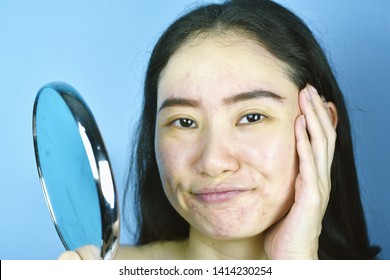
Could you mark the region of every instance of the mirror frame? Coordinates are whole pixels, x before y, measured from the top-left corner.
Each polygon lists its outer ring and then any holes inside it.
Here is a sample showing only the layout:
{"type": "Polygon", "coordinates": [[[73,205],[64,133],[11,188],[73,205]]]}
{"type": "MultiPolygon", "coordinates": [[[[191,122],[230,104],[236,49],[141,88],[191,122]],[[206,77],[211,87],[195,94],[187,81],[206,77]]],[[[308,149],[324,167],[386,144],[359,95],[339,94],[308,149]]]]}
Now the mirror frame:
{"type": "Polygon", "coordinates": [[[101,136],[92,113],[86,103],[76,89],[64,82],[53,82],[45,85],[39,90],[34,103],[33,114],[33,131],[34,149],[39,178],[44,194],[47,206],[49,209],[52,221],[61,240],[67,251],[70,250],[60,231],[50,202],[50,198],[47,192],[44,177],[42,173],[38,148],[38,141],[36,127],[36,116],[39,98],[44,90],[51,89],[57,92],[71,112],[73,117],[79,128],[79,134],[82,140],[93,176],[98,194],[100,210],[102,229],[101,246],[100,250],[102,259],[113,259],[119,246],[120,224],[119,210],[117,193],[109,159],[101,136]]]}

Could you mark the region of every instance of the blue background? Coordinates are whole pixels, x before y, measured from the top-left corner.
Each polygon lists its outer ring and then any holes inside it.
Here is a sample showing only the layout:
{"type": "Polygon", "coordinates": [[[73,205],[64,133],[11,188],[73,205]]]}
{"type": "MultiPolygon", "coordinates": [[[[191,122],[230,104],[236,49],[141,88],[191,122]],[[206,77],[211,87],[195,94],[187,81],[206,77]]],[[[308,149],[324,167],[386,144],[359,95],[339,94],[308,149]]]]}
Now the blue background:
{"type": "MultiPolygon", "coordinates": [[[[32,136],[32,112],[35,95],[41,86],[52,81],[65,81],[71,84],[82,94],[95,116],[110,156],[119,193],[122,197],[124,180],[128,163],[130,139],[139,112],[144,72],[150,52],[156,40],[166,26],[186,10],[195,6],[196,1],[127,1],[123,0],[107,1],[94,0],[88,1],[0,0],[0,7],[0,156],[0,259],[55,259],[64,249],[56,233],[46,206],[36,170],[32,136]]],[[[327,53],[346,96],[353,123],[353,132],[362,195],[372,242],[382,246],[381,258],[390,259],[390,123],[390,1],[384,0],[363,1],[353,0],[280,0],[279,2],[290,8],[305,20],[318,37],[327,53]]],[[[123,233],[121,239],[123,243],[132,243],[123,233]]]]}

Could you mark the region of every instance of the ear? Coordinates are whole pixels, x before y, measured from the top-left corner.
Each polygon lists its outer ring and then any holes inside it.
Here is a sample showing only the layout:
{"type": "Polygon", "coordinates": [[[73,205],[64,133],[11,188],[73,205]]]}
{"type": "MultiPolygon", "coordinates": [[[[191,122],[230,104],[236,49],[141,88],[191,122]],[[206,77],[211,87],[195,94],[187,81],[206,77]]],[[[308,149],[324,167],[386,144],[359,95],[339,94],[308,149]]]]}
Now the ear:
{"type": "Polygon", "coordinates": [[[337,109],[334,103],[332,102],[324,102],[324,104],[326,107],[331,120],[332,124],[335,130],[337,128],[338,120],[338,114],[337,109]]]}

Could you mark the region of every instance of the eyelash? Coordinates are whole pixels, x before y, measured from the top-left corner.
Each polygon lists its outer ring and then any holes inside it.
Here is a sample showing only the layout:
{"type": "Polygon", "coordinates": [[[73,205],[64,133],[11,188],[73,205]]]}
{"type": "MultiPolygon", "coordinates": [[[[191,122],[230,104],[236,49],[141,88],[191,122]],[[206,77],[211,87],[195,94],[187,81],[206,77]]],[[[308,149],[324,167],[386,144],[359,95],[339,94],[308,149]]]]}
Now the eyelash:
{"type": "Polygon", "coordinates": [[[239,121],[236,125],[248,125],[261,122],[266,118],[266,116],[262,114],[258,113],[251,113],[244,115],[239,121]],[[248,121],[244,123],[242,123],[242,122],[245,118],[248,121]],[[249,121],[249,118],[256,119],[253,121],[249,121]]]}
{"type": "Polygon", "coordinates": [[[180,118],[175,120],[170,124],[172,125],[182,129],[190,129],[197,128],[198,126],[195,121],[192,120],[188,118],[180,118]],[[189,124],[187,123],[190,123],[190,126],[185,126],[189,124]]]}
{"type": "MultiPolygon", "coordinates": [[[[236,126],[241,125],[248,125],[261,122],[262,121],[266,118],[266,116],[258,113],[249,113],[251,114],[247,114],[240,119],[236,124],[236,126]],[[242,122],[245,118],[247,122],[242,122]],[[248,120],[251,119],[253,120],[248,120]]],[[[179,128],[184,129],[193,129],[198,127],[197,123],[194,121],[188,118],[180,118],[171,122],[170,124],[179,128]]]]}

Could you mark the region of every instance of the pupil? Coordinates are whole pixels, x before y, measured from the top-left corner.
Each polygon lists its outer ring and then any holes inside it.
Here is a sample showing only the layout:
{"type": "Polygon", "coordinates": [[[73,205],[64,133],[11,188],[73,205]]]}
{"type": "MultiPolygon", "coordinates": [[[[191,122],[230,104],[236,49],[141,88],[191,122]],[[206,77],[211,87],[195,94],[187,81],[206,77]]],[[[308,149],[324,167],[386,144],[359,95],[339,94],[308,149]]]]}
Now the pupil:
{"type": "Polygon", "coordinates": [[[191,127],[192,123],[192,121],[188,119],[181,119],[180,121],[180,125],[183,127],[191,127]]]}
{"type": "Polygon", "coordinates": [[[251,122],[256,122],[260,120],[260,115],[258,114],[249,114],[247,117],[248,121],[251,122]]]}

